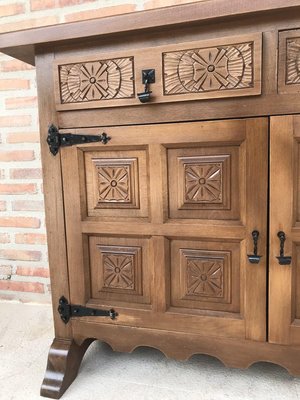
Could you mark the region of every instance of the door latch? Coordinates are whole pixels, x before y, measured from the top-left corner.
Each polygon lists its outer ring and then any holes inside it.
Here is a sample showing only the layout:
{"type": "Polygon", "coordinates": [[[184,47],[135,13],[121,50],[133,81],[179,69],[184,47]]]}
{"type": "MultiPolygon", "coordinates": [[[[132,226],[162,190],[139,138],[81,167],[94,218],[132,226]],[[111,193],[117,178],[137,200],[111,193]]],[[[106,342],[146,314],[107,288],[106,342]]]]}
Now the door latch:
{"type": "Polygon", "coordinates": [[[112,309],[106,310],[96,309],[82,306],[80,305],[71,305],[63,295],[59,300],[58,311],[61,317],[62,321],[66,324],[68,323],[71,317],[95,316],[110,317],[113,321],[119,314],[112,309]]]}
{"type": "Polygon", "coordinates": [[[280,241],[280,254],[277,258],[280,265],[290,265],[292,260],[292,257],[290,256],[285,256],[284,253],[284,246],[286,238],[286,236],[284,232],[283,231],[279,231],[277,234],[278,237],[280,241]]]}
{"type": "Polygon", "coordinates": [[[260,260],[261,256],[257,255],[258,251],[258,243],[259,231],[255,230],[252,233],[253,242],[254,248],[253,253],[255,253],[251,255],[247,255],[248,257],[249,262],[253,264],[258,264],[260,260]]]}

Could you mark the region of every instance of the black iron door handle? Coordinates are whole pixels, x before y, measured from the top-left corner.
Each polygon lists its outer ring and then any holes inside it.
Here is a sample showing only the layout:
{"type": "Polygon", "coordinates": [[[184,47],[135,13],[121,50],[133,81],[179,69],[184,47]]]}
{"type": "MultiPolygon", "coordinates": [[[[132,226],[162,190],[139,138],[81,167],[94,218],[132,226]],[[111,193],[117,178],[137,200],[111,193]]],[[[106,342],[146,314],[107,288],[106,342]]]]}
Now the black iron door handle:
{"type": "Polygon", "coordinates": [[[253,254],[251,255],[248,254],[248,259],[250,263],[254,264],[258,264],[262,256],[257,255],[258,249],[258,243],[259,231],[255,230],[252,233],[253,243],[254,247],[253,254]]]}
{"type": "Polygon", "coordinates": [[[277,258],[280,265],[290,265],[291,263],[292,257],[290,256],[285,256],[284,253],[284,246],[286,238],[286,236],[284,232],[283,231],[279,231],[277,234],[278,237],[280,241],[280,254],[277,258]]]}

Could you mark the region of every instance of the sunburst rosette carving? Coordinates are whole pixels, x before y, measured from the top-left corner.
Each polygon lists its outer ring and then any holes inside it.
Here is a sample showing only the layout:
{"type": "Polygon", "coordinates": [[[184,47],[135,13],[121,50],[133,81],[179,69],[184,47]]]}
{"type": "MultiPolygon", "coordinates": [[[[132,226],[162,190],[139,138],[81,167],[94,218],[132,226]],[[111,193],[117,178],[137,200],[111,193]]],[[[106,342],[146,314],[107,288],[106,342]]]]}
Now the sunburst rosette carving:
{"type": "Polygon", "coordinates": [[[239,44],[226,46],[220,46],[163,53],[164,79],[164,95],[204,92],[248,88],[253,87],[253,42],[239,44]]]}
{"type": "Polygon", "coordinates": [[[194,164],[184,164],[185,188],[185,202],[192,203],[222,203],[222,163],[204,163],[194,164]]]}
{"type": "Polygon", "coordinates": [[[103,255],[103,277],[104,287],[108,288],[123,289],[134,289],[134,282],[135,278],[134,273],[134,255],[130,254],[129,255],[108,253],[103,255]]]}
{"type": "Polygon", "coordinates": [[[139,208],[140,204],[138,188],[139,182],[138,161],[137,158],[93,158],[94,169],[93,176],[94,208],[139,208]]]}
{"type": "Polygon", "coordinates": [[[60,86],[61,102],[65,103],[82,102],[117,99],[134,97],[133,72],[133,57],[128,58],[124,58],[89,62],[73,64],[60,65],[59,70],[60,86]]]}
{"type": "Polygon", "coordinates": [[[291,84],[299,84],[300,82],[300,38],[294,38],[292,39],[288,39],[287,42],[286,68],[286,84],[290,85],[291,84]]]}
{"type": "Polygon", "coordinates": [[[99,194],[99,198],[98,202],[118,202],[129,203],[131,202],[130,179],[130,167],[125,165],[126,166],[97,166],[98,180],[99,194]]]}
{"type": "Polygon", "coordinates": [[[187,279],[186,277],[187,286],[186,291],[188,295],[202,296],[209,297],[223,297],[223,290],[224,292],[223,283],[224,267],[223,260],[212,259],[194,258],[189,258],[187,261],[187,265],[186,269],[187,279]]]}
{"type": "Polygon", "coordinates": [[[115,294],[120,293],[136,296],[143,296],[142,271],[142,248],[138,246],[132,246],[100,245],[97,246],[100,253],[100,262],[98,270],[98,291],[115,294]]]}

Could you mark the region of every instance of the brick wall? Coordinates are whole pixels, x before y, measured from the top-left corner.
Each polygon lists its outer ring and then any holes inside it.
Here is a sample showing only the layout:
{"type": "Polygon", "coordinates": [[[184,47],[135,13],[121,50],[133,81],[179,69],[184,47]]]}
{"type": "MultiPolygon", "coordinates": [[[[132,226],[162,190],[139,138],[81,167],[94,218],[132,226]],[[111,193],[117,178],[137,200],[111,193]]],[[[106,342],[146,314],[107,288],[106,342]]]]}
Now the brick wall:
{"type": "MultiPolygon", "coordinates": [[[[35,68],[0,53],[0,201],[0,299],[27,301],[46,302],[50,300],[50,291],[45,226],[40,154],[35,68]]],[[[75,21],[160,7],[193,2],[192,0],[0,0],[0,33],[46,25],[75,21]]]]}

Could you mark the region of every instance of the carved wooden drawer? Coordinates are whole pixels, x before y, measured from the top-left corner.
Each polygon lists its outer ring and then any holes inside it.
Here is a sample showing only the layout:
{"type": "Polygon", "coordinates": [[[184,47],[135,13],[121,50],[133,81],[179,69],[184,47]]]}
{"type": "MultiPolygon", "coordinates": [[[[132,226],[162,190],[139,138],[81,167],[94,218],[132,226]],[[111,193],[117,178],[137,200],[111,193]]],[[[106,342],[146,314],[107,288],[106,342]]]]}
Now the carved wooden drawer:
{"type": "Polygon", "coordinates": [[[282,94],[300,92],[300,28],[295,30],[283,31],[279,33],[279,64],[278,81],[278,85],[279,93],[284,93],[282,94]]]}
{"type": "Polygon", "coordinates": [[[70,58],[56,62],[54,68],[56,91],[56,103],[59,110],[137,105],[141,104],[137,94],[144,91],[144,85],[142,81],[142,70],[155,69],[155,83],[150,85],[151,94],[149,102],[160,103],[204,99],[257,95],[261,94],[261,71],[262,33],[254,34],[175,44],[115,53],[101,53],[83,58],[70,58]]]}

